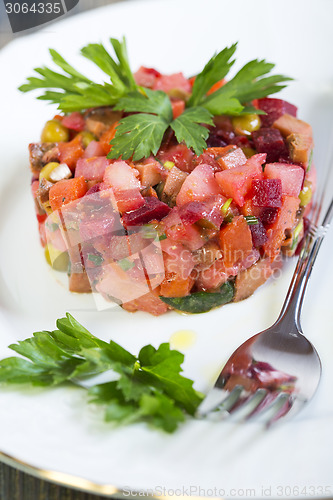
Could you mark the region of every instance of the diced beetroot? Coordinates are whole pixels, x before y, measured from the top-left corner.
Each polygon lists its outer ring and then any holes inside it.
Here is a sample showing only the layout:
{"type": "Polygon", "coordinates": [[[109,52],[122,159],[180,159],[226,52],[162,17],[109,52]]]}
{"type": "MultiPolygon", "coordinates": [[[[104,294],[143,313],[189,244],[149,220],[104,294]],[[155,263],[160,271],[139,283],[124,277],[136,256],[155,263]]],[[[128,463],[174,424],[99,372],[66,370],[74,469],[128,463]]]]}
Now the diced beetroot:
{"type": "Polygon", "coordinates": [[[286,113],[296,117],[297,113],[297,107],[286,101],[280,99],[270,98],[266,98],[258,99],[258,108],[266,112],[268,114],[260,116],[263,127],[270,127],[276,119],[277,120],[281,116],[286,113]]]}
{"type": "Polygon", "coordinates": [[[236,148],[219,158],[218,162],[222,169],[230,169],[244,165],[247,161],[247,159],[244,153],[241,148],[236,148]]]}
{"type": "Polygon", "coordinates": [[[245,165],[216,173],[215,177],[221,188],[222,194],[228,198],[231,197],[239,206],[243,206],[245,202],[245,197],[251,189],[252,181],[254,179],[262,179],[263,176],[261,164],[265,162],[266,154],[257,154],[250,158],[245,165]]]}
{"type": "Polygon", "coordinates": [[[184,77],[183,73],[176,73],[169,75],[163,75],[156,79],[153,86],[153,90],[159,90],[163,91],[167,93],[175,89],[182,90],[187,93],[191,93],[192,89],[191,85],[188,79],[184,77]]]}
{"type": "Polygon", "coordinates": [[[268,225],[273,224],[275,221],[277,217],[278,213],[278,208],[263,208],[260,215],[260,220],[261,220],[263,224],[268,225]]]}
{"type": "Polygon", "coordinates": [[[191,174],[186,178],[177,197],[177,205],[180,206],[191,201],[203,201],[209,198],[213,195],[221,194],[221,190],[214,176],[214,171],[212,167],[205,164],[201,164],[195,168],[191,174]]]}
{"type": "Polygon", "coordinates": [[[208,138],[206,142],[208,147],[208,148],[215,147],[223,147],[227,146],[227,142],[221,137],[213,131],[213,132],[210,133],[208,138]]]}
{"type": "Polygon", "coordinates": [[[85,128],[85,121],[81,113],[77,112],[73,112],[69,115],[64,117],[62,121],[62,125],[72,130],[74,130],[78,132],[83,131],[85,128]]]}
{"type": "Polygon", "coordinates": [[[96,180],[102,183],[106,167],[110,164],[110,160],[108,160],[105,156],[96,157],[83,159],[79,159],[77,162],[75,172],[75,177],[83,176],[87,180],[96,180]]]}
{"type": "Polygon", "coordinates": [[[265,179],[261,180],[252,180],[253,204],[254,206],[265,207],[281,207],[282,201],[282,183],[280,179],[265,179]]]}
{"type": "Polygon", "coordinates": [[[158,156],[161,162],[164,163],[167,161],[173,162],[177,168],[185,172],[190,172],[193,170],[193,166],[192,162],[195,156],[192,150],[188,148],[185,144],[178,144],[171,147],[165,151],[160,152],[158,156]]]}
{"type": "Polygon", "coordinates": [[[203,203],[201,202],[193,201],[195,202],[189,202],[181,206],[179,210],[179,215],[182,221],[185,225],[191,225],[203,218],[203,215],[205,211],[205,207],[203,203]]]}
{"type": "Polygon", "coordinates": [[[231,138],[230,143],[231,145],[235,145],[240,148],[250,148],[253,146],[250,141],[248,137],[242,136],[238,136],[236,135],[235,137],[231,138]]]}
{"type": "Polygon", "coordinates": [[[187,225],[191,225],[199,221],[214,226],[215,229],[219,229],[223,221],[221,209],[226,200],[226,198],[221,195],[215,195],[210,199],[205,202],[190,202],[185,204],[181,206],[179,210],[179,214],[185,226],[187,225]]]}
{"type": "Polygon", "coordinates": [[[125,226],[132,226],[145,224],[153,220],[160,220],[167,216],[170,211],[171,210],[169,206],[162,202],[158,198],[152,197],[146,197],[144,205],[138,209],[124,214],[122,219],[125,226]]]}
{"type": "Polygon", "coordinates": [[[252,136],[255,148],[259,153],[267,153],[267,162],[273,162],[278,161],[282,157],[288,157],[288,148],[279,130],[270,128],[262,128],[252,133],[252,136]]]}
{"type": "Polygon", "coordinates": [[[258,248],[266,243],[268,238],[267,235],[266,230],[263,224],[259,219],[257,224],[253,224],[249,226],[252,234],[252,239],[254,247],[258,248]]]}
{"type": "Polygon", "coordinates": [[[149,88],[153,88],[154,85],[157,78],[158,78],[162,75],[158,71],[153,68],[148,68],[141,66],[138,71],[134,74],[134,78],[137,84],[138,85],[149,88]]]}
{"type": "Polygon", "coordinates": [[[302,187],[304,178],[304,169],[298,165],[279,163],[269,163],[271,164],[266,164],[265,168],[264,175],[266,179],[280,179],[282,183],[282,194],[286,196],[298,197],[302,187]]]}
{"type": "Polygon", "coordinates": [[[83,153],[83,158],[90,158],[94,157],[105,156],[105,154],[104,150],[98,141],[91,141],[85,150],[84,155],[83,153]]]}

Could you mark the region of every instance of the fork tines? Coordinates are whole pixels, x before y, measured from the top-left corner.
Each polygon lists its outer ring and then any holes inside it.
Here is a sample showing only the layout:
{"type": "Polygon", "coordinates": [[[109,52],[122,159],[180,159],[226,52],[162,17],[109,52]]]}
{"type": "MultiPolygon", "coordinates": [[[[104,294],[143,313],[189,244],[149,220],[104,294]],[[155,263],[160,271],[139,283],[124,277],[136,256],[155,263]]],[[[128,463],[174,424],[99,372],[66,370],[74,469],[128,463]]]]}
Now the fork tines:
{"type": "Polygon", "coordinates": [[[197,410],[197,415],[199,418],[208,417],[213,420],[220,420],[232,416],[234,420],[248,420],[254,418],[269,427],[274,423],[289,413],[293,407],[296,400],[295,396],[283,391],[270,391],[259,388],[253,393],[246,390],[241,385],[237,385],[231,391],[214,387],[208,394],[197,410]]]}

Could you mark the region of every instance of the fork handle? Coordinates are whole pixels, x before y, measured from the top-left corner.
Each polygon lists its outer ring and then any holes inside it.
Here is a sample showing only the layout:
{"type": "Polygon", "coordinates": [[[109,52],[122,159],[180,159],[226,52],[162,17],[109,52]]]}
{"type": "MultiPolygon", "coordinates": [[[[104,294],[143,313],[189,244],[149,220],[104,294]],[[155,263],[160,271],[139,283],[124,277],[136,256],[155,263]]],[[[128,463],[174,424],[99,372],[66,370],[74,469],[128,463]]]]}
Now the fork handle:
{"type": "Polygon", "coordinates": [[[319,227],[313,226],[306,237],[300,256],[297,263],[287,295],[278,319],[276,323],[284,323],[296,325],[299,331],[301,331],[300,318],[302,306],[308,282],[316,259],[323,240],[330,226],[333,215],[333,200],[332,200],[324,217],[323,222],[319,227]]]}

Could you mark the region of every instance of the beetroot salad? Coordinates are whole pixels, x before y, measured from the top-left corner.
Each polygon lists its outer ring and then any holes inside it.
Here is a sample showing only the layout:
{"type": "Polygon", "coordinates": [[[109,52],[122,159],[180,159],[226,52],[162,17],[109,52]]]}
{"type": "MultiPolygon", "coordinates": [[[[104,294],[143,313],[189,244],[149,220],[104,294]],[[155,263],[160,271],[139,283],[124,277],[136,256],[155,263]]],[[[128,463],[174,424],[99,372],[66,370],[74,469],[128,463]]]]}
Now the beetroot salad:
{"type": "Polygon", "coordinates": [[[52,59],[66,74],[59,74],[46,68],[36,69],[41,78],[30,78],[21,90],[47,89],[41,97],[59,105],[59,112],[44,125],[40,142],[30,144],[30,165],[32,173],[32,189],[41,239],[47,261],[55,270],[68,272],[70,292],[99,294],[104,300],[116,302],[127,311],[144,311],[160,316],[171,309],[194,313],[204,312],[228,302],[246,299],[281,266],[281,255],[293,256],[303,238],[315,184],[315,168],[312,162],[313,139],[311,126],[297,117],[297,108],[285,100],[267,97],[284,87],[280,83],[290,79],[281,75],[268,75],[274,65],[258,60],[250,61],[232,79],[227,75],[233,63],[231,58],[236,49],[236,44],[216,54],[196,76],[187,79],[181,72],[166,76],[155,69],[142,67],[133,75],[129,67],[125,41],[110,39],[117,57],[112,57],[101,44],[89,44],[81,53],[109,74],[111,83],[97,84],[77,72],[55,51],[51,51],[52,59]]]}

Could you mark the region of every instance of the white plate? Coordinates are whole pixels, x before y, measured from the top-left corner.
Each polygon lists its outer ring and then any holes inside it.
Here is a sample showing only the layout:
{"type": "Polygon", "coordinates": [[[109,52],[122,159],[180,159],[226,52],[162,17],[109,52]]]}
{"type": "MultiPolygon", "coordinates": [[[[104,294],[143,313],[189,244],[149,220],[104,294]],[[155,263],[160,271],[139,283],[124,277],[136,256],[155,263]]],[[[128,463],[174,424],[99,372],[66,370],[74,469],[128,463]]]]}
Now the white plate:
{"type": "MultiPolygon", "coordinates": [[[[278,2],[238,0],[235,4],[225,0],[181,1],[128,2],[93,11],[55,24],[34,35],[15,40],[0,53],[2,101],[0,212],[0,357],[9,355],[8,344],[31,335],[33,331],[53,328],[56,319],[69,310],[94,333],[106,339],[112,338],[136,353],[143,344],[168,341],[173,333],[181,329],[195,331],[193,344],[186,349],[185,374],[194,379],[198,389],[207,390],[222,363],[240,342],[267,326],[276,318],[290,279],[293,262],[287,264],[280,279],[265,285],[246,301],[199,316],[183,316],[172,313],[157,319],[141,312],[133,315],[117,310],[96,312],[91,298],[74,296],[56,281],[45,264],[39,244],[29,187],[27,144],[38,139],[42,125],[54,113],[54,109],[28,95],[22,95],[16,89],[32,72],[33,67],[49,63],[47,47],[54,47],[84,71],[91,65],[77,56],[78,49],[86,43],[126,35],[132,67],[141,65],[154,66],[164,72],[184,71],[188,76],[197,72],[214,52],[239,39],[238,65],[254,57],[265,58],[277,63],[277,71],[296,77],[296,81],[282,95],[299,106],[301,117],[313,124],[317,146],[315,156],[319,172],[323,170],[331,122],[333,103],[331,58],[333,5],[329,0],[320,2],[283,0],[278,2]]],[[[303,316],[304,331],[317,347],[323,362],[323,379],[315,399],[293,420],[267,433],[257,424],[237,425],[190,421],[172,436],[149,430],[143,424],[115,430],[102,422],[102,413],[86,407],[83,391],[71,389],[0,391],[0,445],[3,459],[11,457],[34,468],[29,470],[43,477],[97,492],[112,493],[116,488],[154,490],[170,495],[178,487],[184,495],[238,497],[327,497],[332,493],[333,401],[332,395],[333,371],[332,309],[331,298],[333,267],[331,252],[333,237],[332,231],[325,241],[312,278],[303,316]]]]}

